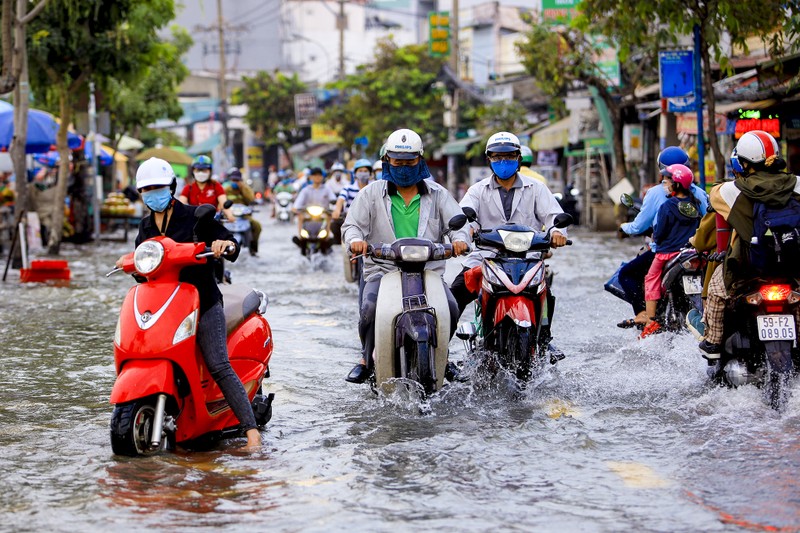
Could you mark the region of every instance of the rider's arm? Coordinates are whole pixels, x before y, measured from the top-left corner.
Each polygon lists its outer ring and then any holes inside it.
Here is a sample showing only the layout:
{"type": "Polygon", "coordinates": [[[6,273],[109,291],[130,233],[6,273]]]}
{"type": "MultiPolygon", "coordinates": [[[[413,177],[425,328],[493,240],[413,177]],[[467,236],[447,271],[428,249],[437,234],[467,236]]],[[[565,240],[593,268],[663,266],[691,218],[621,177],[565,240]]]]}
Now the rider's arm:
{"type": "Polygon", "coordinates": [[[228,221],[235,222],[235,218],[229,208],[224,208],[224,204],[227,200],[227,194],[222,194],[218,196],[218,204],[217,209],[223,212],[228,221]]]}
{"type": "MultiPolygon", "coordinates": [[[[469,187],[466,193],[459,203],[459,205],[463,213],[463,208],[470,207],[475,211],[479,221],[480,219],[480,193],[475,185],[469,187]]],[[[473,222],[466,225],[465,228],[469,228],[471,227],[476,230],[478,229],[477,223],[473,222]]]]}
{"type": "Polygon", "coordinates": [[[298,214],[303,212],[306,206],[306,198],[308,194],[306,189],[302,189],[299,193],[293,205],[293,211],[298,214]]]}
{"type": "Polygon", "coordinates": [[[239,244],[234,237],[232,233],[228,230],[219,222],[215,220],[209,220],[207,224],[202,224],[198,229],[198,237],[209,245],[215,241],[221,241],[219,240],[229,241],[234,244],[235,250],[232,254],[224,256],[226,260],[233,262],[238,258],[241,249],[239,244]]]}
{"type": "Polygon", "coordinates": [[[658,208],[662,204],[658,202],[657,194],[665,195],[662,187],[657,185],[651,188],[645,195],[640,211],[632,222],[622,224],[620,228],[629,235],[638,235],[643,233],[650,229],[654,224],[658,208]]]}
{"type": "MultiPolygon", "coordinates": [[[[445,188],[439,191],[439,203],[438,207],[440,214],[441,234],[440,241],[443,237],[444,232],[449,230],[449,223],[450,219],[457,215],[463,214],[462,205],[459,204],[445,188]]],[[[466,225],[461,228],[450,233],[450,241],[453,243],[460,241],[467,244],[469,237],[469,226],[466,225]]]]}
{"type": "MultiPolygon", "coordinates": [[[[540,221],[545,228],[549,228],[554,225],[556,217],[564,211],[547,186],[542,185],[536,187],[534,203],[534,213],[536,221],[540,221]]],[[[566,229],[560,229],[557,231],[566,237],[566,229]]],[[[537,228],[538,231],[543,228],[537,228]]]]}
{"type": "Polygon", "coordinates": [[[340,218],[345,202],[345,198],[341,195],[340,195],[336,202],[335,208],[332,213],[332,219],[336,219],[340,218]]]}
{"type": "Polygon", "coordinates": [[[362,192],[357,195],[351,204],[344,222],[341,229],[343,242],[349,246],[353,241],[364,241],[370,230],[370,210],[371,206],[364,189],[362,192]]]}

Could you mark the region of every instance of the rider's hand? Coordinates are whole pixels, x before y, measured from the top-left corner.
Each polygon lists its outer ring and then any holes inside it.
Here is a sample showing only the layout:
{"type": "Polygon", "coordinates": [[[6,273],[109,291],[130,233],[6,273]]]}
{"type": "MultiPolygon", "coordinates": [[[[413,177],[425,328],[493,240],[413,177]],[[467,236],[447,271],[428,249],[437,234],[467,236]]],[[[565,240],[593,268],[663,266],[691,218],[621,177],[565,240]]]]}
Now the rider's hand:
{"type": "Polygon", "coordinates": [[[116,268],[123,268],[123,260],[125,256],[123,255],[117,260],[115,264],[116,268]]]}
{"type": "Polygon", "coordinates": [[[228,240],[216,240],[212,242],[211,248],[213,253],[214,253],[214,257],[218,258],[221,257],[229,246],[235,246],[235,244],[228,240]]]}
{"type": "Polygon", "coordinates": [[[557,231],[552,231],[550,240],[551,242],[551,247],[555,248],[565,246],[567,241],[567,239],[564,235],[557,231]]]}
{"type": "Polygon", "coordinates": [[[463,241],[455,241],[452,243],[453,255],[456,256],[463,255],[469,251],[469,247],[467,243],[463,241]]]}
{"type": "Polygon", "coordinates": [[[362,240],[358,240],[356,241],[352,241],[349,246],[350,246],[351,255],[360,255],[366,253],[367,249],[367,242],[362,240]]]}

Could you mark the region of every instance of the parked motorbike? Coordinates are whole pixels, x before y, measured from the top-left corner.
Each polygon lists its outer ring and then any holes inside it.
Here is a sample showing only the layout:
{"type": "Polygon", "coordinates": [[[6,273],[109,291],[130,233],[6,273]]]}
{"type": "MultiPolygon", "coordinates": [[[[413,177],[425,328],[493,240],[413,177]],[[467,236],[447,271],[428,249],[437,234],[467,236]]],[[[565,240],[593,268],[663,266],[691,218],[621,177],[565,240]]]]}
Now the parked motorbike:
{"type": "MultiPolygon", "coordinates": [[[[379,288],[375,321],[374,386],[386,390],[390,381],[395,378],[404,378],[418,383],[425,396],[442,389],[448,357],[451,317],[444,281],[438,272],[424,269],[428,262],[449,259],[452,255],[452,245],[434,243],[426,239],[414,238],[401,238],[390,244],[377,244],[368,247],[367,255],[375,260],[394,263],[399,270],[388,273],[382,277],[379,288]]],[[[464,225],[465,217],[458,215],[464,221],[456,220],[456,229],[464,225]]]]}
{"type": "Polygon", "coordinates": [[[794,346],[796,339],[795,313],[800,299],[800,289],[795,279],[755,279],[730,300],[728,309],[725,314],[722,352],[719,359],[709,359],[707,372],[710,378],[719,383],[734,387],[750,384],[765,385],[769,403],[774,408],[780,410],[785,406],[789,396],[789,380],[800,361],[800,352],[794,346]]]}
{"type": "MultiPolygon", "coordinates": [[[[544,233],[530,227],[516,224],[508,224],[492,229],[479,228],[473,237],[476,248],[494,251],[494,257],[484,258],[482,263],[464,275],[477,280],[474,285],[480,287],[475,321],[460,325],[456,335],[464,342],[468,355],[489,352],[497,355],[498,363],[522,381],[530,379],[548,358],[548,346],[551,340],[550,322],[553,315],[555,299],[550,292],[551,278],[547,276],[544,255],[550,248],[550,233],[555,228],[565,228],[572,223],[572,216],[563,212],[555,218],[554,225],[544,233]]],[[[477,220],[476,211],[465,207],[466,218],[473,223],[477,220]]],[[[563,355],[552,353],[548,359],[554,365],[563,355]]]]}
{"type": "Polygon", "coordinates": [[[580,224],[580,212],[578,208],[578,204],[580,192],[573,184],[568,184],[564,189],[564,193],[554,193],[553,195],[556,199],[564,212],[568,214],[572,217],[573,221],[572,223],[576,225],[580,224]]]}
{"type": "Polygon", "coordinates": [[[251,248],[253,237],[252,226],[250,220],[246,217],[252,216],[253,212],[252,208],[243,204],[236,203],[230,206],[231,213],[237,219],[233,222],[227,221],[223,222],[224,227],[230,231],[241,247],[249,249],[251,254],[254,253],[251,248]]]}
{"type": "MultiPolygon", "coordinates": [[[[123,259],[123,267],[112,270],[108,275],[121,271],[145,277],[146,281],[132,288],[123,302],[115,334],[114,353],[117,377],[109,399],[114,408],[110,424],[111,447],[115,454],[131,456],[146,455],[181,444],[185,446],[208,445],[220,439],[242,436],[239,423],[207,369],[196,341],[196,332],[199,320],[199,297],[194,285],[179,282],[179,274],[184,267],[203,263],[214,254],[202,243],[178,243],[164,236],[146,240],[123,259]]],[[[271,329],[264,315],[268,301],[267,296],[256,290],[222,287],[225,304],[224,309],[228,334],[227,345],[232,367],[243,383],[253,408],[257,424],[262,428],[272,417],[273,393],[263,395],[262,380],[269,375],[269,365],[273,350],[271,329]]],[[[213,216],[213,207],[197,208],[196,217],[213,216]]]]}
{"type": "Polygon", "coordinates": [[[330,253],[332,244],[331,236],[327,228],[328,224],[328,212],[322,206],[307,206],[302,228],[299,236],[293,237],[293,242],[300,247],[302,255],[311,258],[314,254],[319,253],[326,255],[330,253]]]}
{"type": "Polygon", "coordinates": [[[276,209],[276,217],[279,222],[284,223],[292,222],[291,221],[293,217],[292,208],[293,195],[290,192],[282,191],[275,195],[276,209]]]}

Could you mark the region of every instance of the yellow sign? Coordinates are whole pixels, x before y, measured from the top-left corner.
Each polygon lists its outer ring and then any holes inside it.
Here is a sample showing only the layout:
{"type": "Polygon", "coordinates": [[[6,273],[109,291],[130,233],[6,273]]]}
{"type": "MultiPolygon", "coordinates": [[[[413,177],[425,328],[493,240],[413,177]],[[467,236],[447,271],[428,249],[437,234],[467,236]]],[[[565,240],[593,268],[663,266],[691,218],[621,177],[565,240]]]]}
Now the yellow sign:
{"type": "Polygon", "coordinates": [[[247,159],[249,168],[259,168],[263,167],[263,149],[259,147],[252,146],[247,148],[247,159]]]}
{"type": "Polygon", "coordinates": [[[429,12],[429,54],[434,57],[447,57],[450,53],[450,21],[449,12],[429,12]]]}
{"type": "Polygon", "coordinates": [[[311,127],[311,141],[318,144],[338,144],[342,143],[342,139],[338,134],[336,130],[326,125],[315,123],[311,127]]]}

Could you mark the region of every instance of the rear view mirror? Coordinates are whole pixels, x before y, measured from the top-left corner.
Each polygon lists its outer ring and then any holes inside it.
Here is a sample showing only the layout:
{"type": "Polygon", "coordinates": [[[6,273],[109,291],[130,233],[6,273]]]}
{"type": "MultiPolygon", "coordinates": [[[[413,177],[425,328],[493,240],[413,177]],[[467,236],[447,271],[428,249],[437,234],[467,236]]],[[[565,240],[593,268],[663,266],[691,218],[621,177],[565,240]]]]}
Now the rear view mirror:
{"type": "Polygon", "coordinates": [[[215,208],[209,204],[202,204],[195,209],[194,216],[198,221],[208,217],[213,217],[216,212],[215,208]]]}
{"type": "Polygon", "coordinates": [[[631,195],[627,193],[623,193],[620,197],[620,203],[624,206],[628,208],[630,208],[634,207],[634,201],[631,195]]]}
{"type": "Polygon", "coordinates": [[[455,231],[461,229],[468,221],[466,214],[458,214],[451,218],[448,224],[450,230],[455,231]]]}
{"type": "Polygon", "coordinates": [[[226,200],[223,205],[224,210],[225,209],[229,209],[233,204],[233,201],[231,200],[226,200]]]}
{"type": "Polygon", "coordinates": [[[566,213],[560,213],[555,217],[554,222],[554,227],[560,229],[565,228],[569,226],[573,223],[573,218],[570,214],[566,213]]]}
{"type": "Polygon", "coordinates": [[[469,222],[475,222],[477,219],[477,214],[475,210],[473,208],[469,207],[465,207],[461,209],[469,222]]]}

